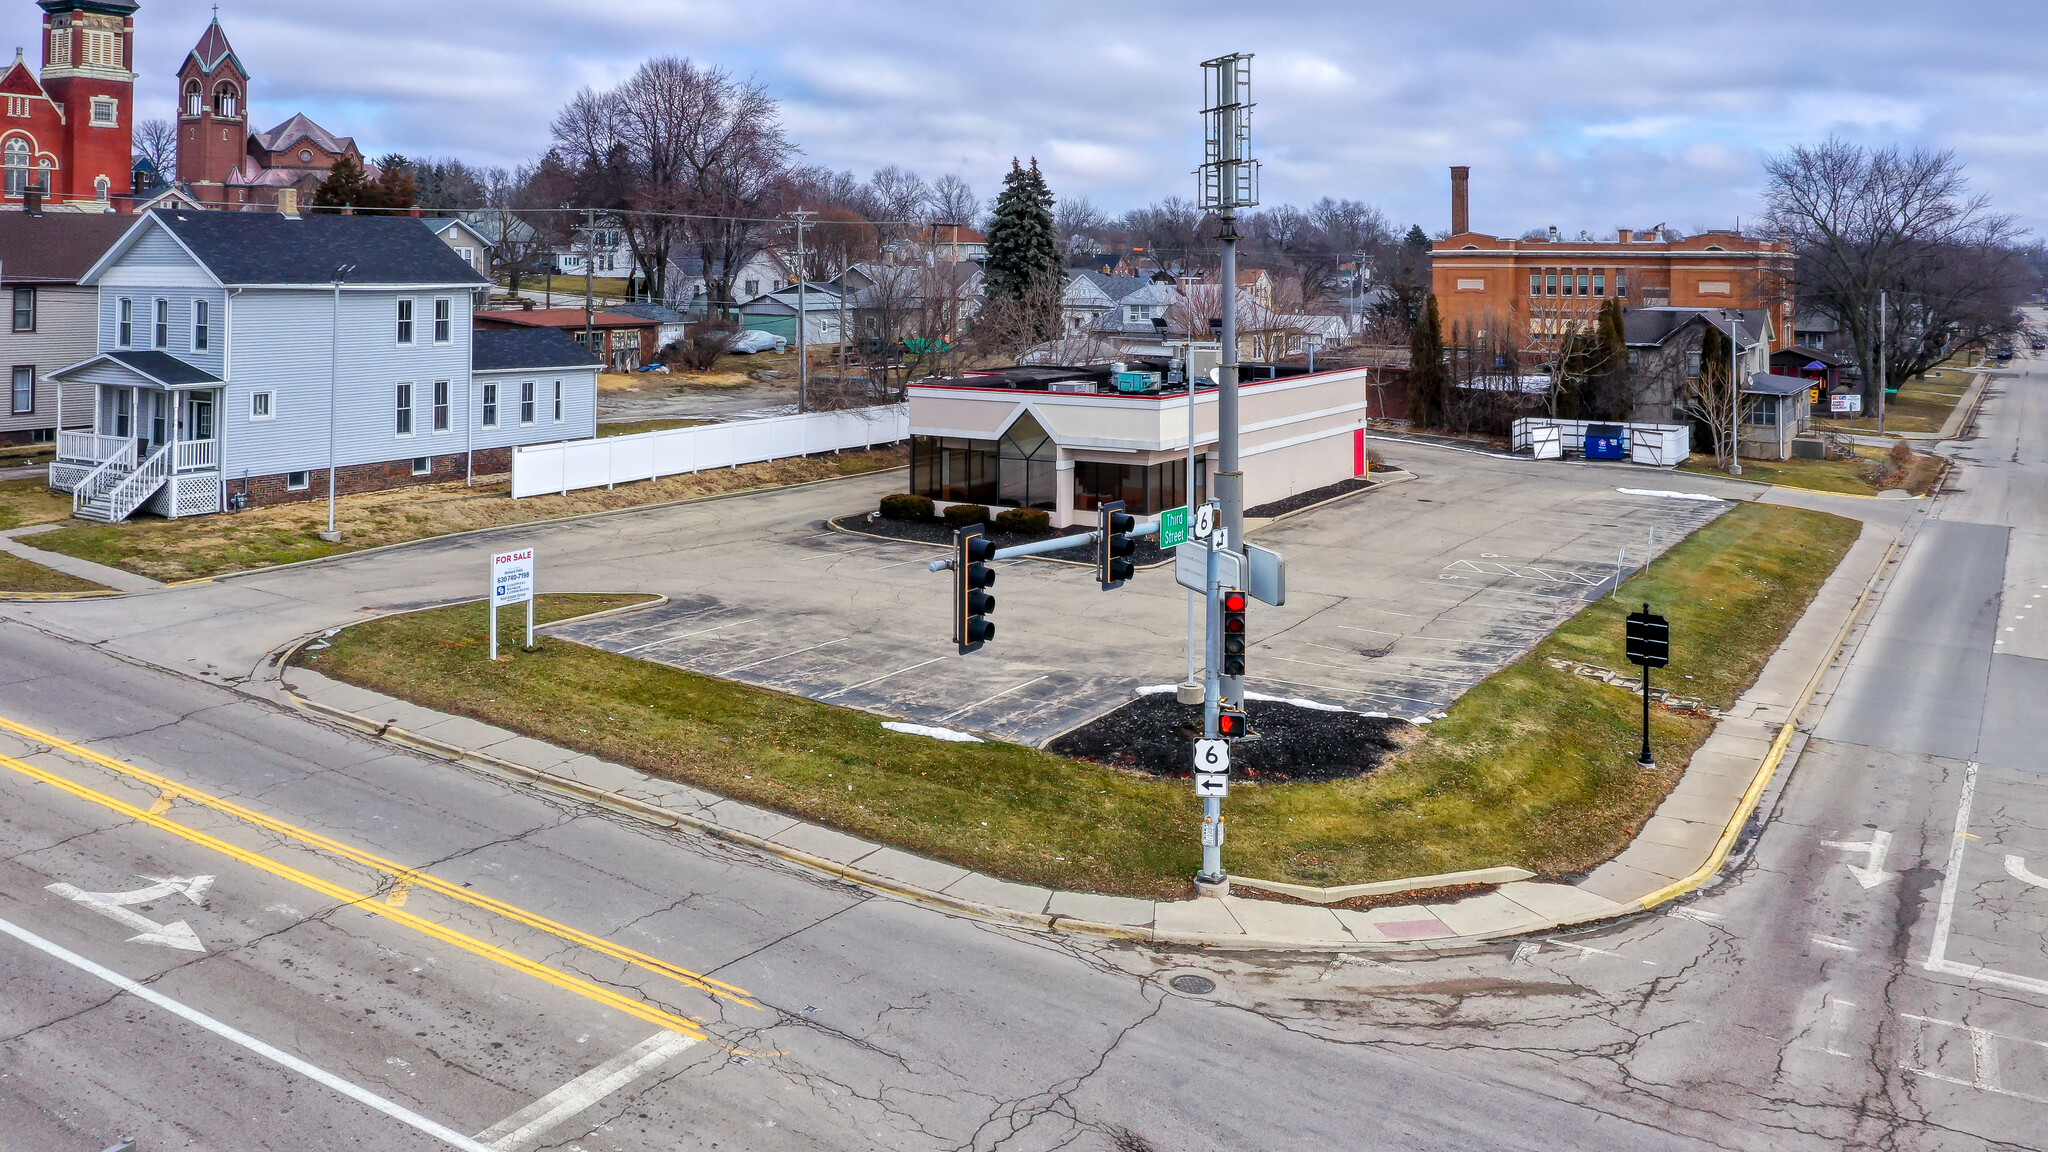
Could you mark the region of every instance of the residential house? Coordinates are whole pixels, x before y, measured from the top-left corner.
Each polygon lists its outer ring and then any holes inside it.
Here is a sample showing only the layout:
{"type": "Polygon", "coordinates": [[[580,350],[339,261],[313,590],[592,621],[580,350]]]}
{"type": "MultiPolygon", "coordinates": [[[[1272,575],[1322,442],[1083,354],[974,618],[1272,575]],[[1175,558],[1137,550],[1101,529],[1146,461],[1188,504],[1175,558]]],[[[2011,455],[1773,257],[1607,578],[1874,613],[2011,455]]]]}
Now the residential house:
{"type": "Polygon", "coordinates": [[[643,348],[643,362],[650,362],[656,359],[667,349],[685,338],[690,318],[682,312],[668,305],[640,302],[607,306],[607,313],[638,317],[657,324],[656,333],[651,349],[643,348]]]}
{"type": "Polygon", "coordinates": [[[512,446],[595,435],[595,363],[569,364],[558,343],[490,351],[475,339],[472,306],[488,282],[414,219],[348,215],[155,211],[141,216],[79,282],[97,290],[98,353],[49,375],[57,384],[92,388],[91,431],[61,431],[50,485],[73,494],[77,515],[100,520],[119,520],[142,508],[171,517],[327,495],[330,466],[336,493],[360,492],[507,470],[512,446]],[[548,393],[536,392],[532,409],[491,408],[492,395],[477,385],[476,360],[493,372],[546,371],[548,393]]]}
{"type": "Polygon", "coordinates": [[[1773,340],[1772,310],[1664,307],[1627,308],[1623,317],[1634,398],[1634,420],[1656,423],[1688,423],[1694,420],[1686,405],[1700,378],[1702,345],[1709,327],[1734,340],[1738,351],[1741,378],[1768,371],[1773,340]]]}
{"type": "Polygon", "coordinates": [[[1831,396],[1852,391],[1848,361],[1844,358],[1815,347],[1793,345],[1773,353],[1769,360],[1772,373],[1809,380],[1808,402],[1816,415],[1829,414],[1831,396]]]}
{"type": "Polygon", "coordinates": [[[659,321],[607,309],[587,315],[582,308],[485,309],[475,313],[474,324],[480,330],[545,328],[559,331],[582,344],[589,335],[592,349],[608,372],[625,373],[637,371],[658,352],[659,321]]]}
{"type": "Polygon", "coordinates": [[[898,264],[983,263],[987,256],[987,237],[982,233],[967,226],[938,224],[926,226],[910,236],[884,244],[884,260],[898,264]]]}
{"type": "Polygon", "coordinates": [[[934,340],[956,343],[978,311],[983,293],[984,272],[978,265],[964,262],[929,265],[857,265],[841,281],[866,284],[845,294],[853,328],[850,338],[870,348],[906,340],[934,340]]]}
{"type": "Polygon", "coordinates": [[[1145,286],[1147,279],[1133,275],[1122,275],[1090,269],[1072,274],[1063,290],[1061,302],[1063,332],[1070,334],[1088,332],[1101,317],[1118,306],[1124,298],[1145,286]]]}
{"type": "MultiPolygon", "coordinates": [[[[831,283],[808,282],[803,285],[791,284],[749,299],[739,307],[740,322],[749,328],[767,331],[786,338],[794,346],[798,343],[797,320],[800,309],[804,317],[803,343],[813,346],[840,343],[843,310],[838,285],[831,283]]],[[[845,316],[846,327],[852,327],[852,316],[845,316]]]]}
{"type": "Polygon", "coordinates": [[[554,248],[550,256],[552,271],[558,275],[585,275],[587,269],[592,276],[611,278],[627,277],[636,268],[632,251],[620,229],[596,229],[571,244],[554,248]]]}
{"type": "Polygon", "coordinates": [[[426,218],[422,222],[480,275],[489,278],[492,273],[491,243],[478,229],[460,218],[426,218]]]}
{"type": "Polygon", "coordinates": [[[1801,377],[1758,372],[1750,375],[1741,392],[1741,423],[1738,438],[1740,455],[1753,458],[1779,460],[1791,459],[1794,453],[1793,440],[1810,431],[1813,405],[1809,399],[1811,382],[1801,377]]]}
{"type": "Polygon", "coordinates": [[[80,381],[62,394],[46,375],[91,356],[98,349],[97,291],[79,281],[135,220],[131,217],[103,213],[0,211],[0,293],[11,308],[0,363],[9,373],[9,405],[0,411],[0,443],[54,442],[60,423],[81,428],[91,424],[92,388],[80,381]]]}

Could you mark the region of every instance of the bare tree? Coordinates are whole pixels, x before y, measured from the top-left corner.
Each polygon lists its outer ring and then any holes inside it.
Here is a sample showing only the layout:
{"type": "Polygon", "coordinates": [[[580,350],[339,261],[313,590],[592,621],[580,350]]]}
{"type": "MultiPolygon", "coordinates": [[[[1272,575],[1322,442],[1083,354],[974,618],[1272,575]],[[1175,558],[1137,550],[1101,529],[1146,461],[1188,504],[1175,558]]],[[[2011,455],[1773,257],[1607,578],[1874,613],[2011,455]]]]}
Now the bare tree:
{"type": "Polygon", "coordinates": [[[1672,370],[1688,372],[1688,379],[1675,393],[1679,398],[1679,405],[1688,416],[1709,429],[1717,467],[1727,469],[1732,465],[1739,449],[1739,428],[1736,421],[1739,381],[1733,369],[1730,337],[1713,324],[1707,324],[1702,334],[1696,364],[1688,357],[1671,359],[1672,370]]]}
{"type": "Polygon", "coordinates": [[[176,126],[166,119],[154,118],[135,123],[133,133],[133,151],[136,159],[149,161],[165,184],[177,180],[177,155],[178,135],[176,126]]]}
{"type": "Polygon", "coordinates": [[[1120,225],[1135,245],[1144,249],[1144,255],[1155,268],[1168,271],[1200,268],[1207,265],[1208,248],[1204,236],[1205,215],[1190,201],[1179,197],[1170,198],[1126,213],[1120,225]]]}
{"type": "Polygon", "coordinates": [[[868,218],[878,222],[879,240],[885,246],[913,235],[919,230],[917,222],[924,220],[931,195],[930,186],[914,172],[891,164],[875,170],[867,185],[872,201],[873,210],[868,218]]]}
{"type": "Polygon", "coordinates": [[[932,183],[927,207],[931,222],[939,224],[955,224],[968,227],[976,226],[981,209],[981,200],[976,196],[968,182],[956,175],[946,174],[932,183]]]}
{"type": "Polygon", "coordinates": [[[1796,285],[1802,304],[1838,322],[1863,370],[1866,407],[1876,402],[1880,293],[1896,308],[1900,328],[1886,332],[1886,347],[1907,353],[1885,373],[1894,382],[1934,364],[1965,344],[2019,331],[2020,278],[2009,276],[1995,253],[2014,249],[2020,234],[2014,218],[1991,211],[1988,196],[1969,194],[1962,166],[1952,151],[1871,149],[1832,137],[1818,145],[1796,147],[1767,161],[1766,215],[1770,226],[1791,243],[1797,256],[1796,285]]]}
{"type": "Polygon", "coordinates": [[[1070,257],[1083,252],[1099,251],[1097,234],[1108,226],[1108,217],[1085,196],[1069,196],[1058,199],[1055,211],[1055,224],[1062,250],[1070,257]],[[1076,249],[1077,243],[1084,243],[1088,247],[1076,249]]]}

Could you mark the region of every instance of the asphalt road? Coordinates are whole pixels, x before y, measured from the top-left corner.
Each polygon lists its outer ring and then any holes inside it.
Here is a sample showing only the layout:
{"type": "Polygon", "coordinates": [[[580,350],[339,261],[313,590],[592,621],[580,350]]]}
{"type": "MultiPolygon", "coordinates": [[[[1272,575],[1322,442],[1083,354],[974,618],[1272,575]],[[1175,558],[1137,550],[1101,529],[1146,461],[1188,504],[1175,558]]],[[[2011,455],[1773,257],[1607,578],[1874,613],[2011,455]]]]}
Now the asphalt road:
{"type": "Polygon", "coordinates": [[[754,1148],[1980,1149],[2048,1146],[2048,889],[2048,823],[2041,818],[2038,669],[2048,650],[2036,594],[2048,583],[2048,377],[2008,376],[1990,392],[1954,494],[1924,508],[1801,496],[1796,502],[1902,521],[1910,542],[1850,656],[1829,680],[1768,825],[1735,875],[1679,908],[1593,931],[1453,954],[1292,958],[1158,949],[993,928],[821,879],[734,849],[591,812],[328,727],[233,689],[262,670],[249,654],[307,630],[305,619],[432,597],[464,561],[429,548],[409,566],[360,565],[357,587],[243,581],[1,625],[0,790],[0,1147],[97,1150],[130,1133],[152,1148],[754,1148]],[[240,602],[249,608],[239,636],[209,636],[210,617],[240,602]],[[1205,995],[1171,988],[1183,973],[1215,983],[1205,995]]]}

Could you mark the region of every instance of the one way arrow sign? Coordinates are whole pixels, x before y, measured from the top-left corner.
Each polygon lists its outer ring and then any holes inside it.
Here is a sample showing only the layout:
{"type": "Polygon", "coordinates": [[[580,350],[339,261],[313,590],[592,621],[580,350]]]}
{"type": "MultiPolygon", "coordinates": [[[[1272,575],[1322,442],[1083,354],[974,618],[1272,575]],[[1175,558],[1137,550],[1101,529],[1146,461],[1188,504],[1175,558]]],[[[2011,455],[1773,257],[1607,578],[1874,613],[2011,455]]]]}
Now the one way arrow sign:
{"type": "Polygon", "coordinates": [[[1896,874],[1884,870],[1884,863],[1892,836],[1887,831],[1872,829],[1869,842],[1822,841],[1823,846],[1848,851],[1865,853],[1867,862],[1862,866],[1852,863],[1845,864],[1854,877],[1863,888],[1872,889],[1892,878],[1896,874]]]}
{"type": "Polygon", "coordinates": [[[128,905],[143,904],[181,894],[195,905],[201,905],[216,877],[209,875],[157,879],[148,887],[124,893],[88,892],[63,882],[46,886],[47,891],[78,903],[139,932],[128,941],[198,952],[207,951],[194,930],[181,919],[161,925],[131,910],[128,905]]]}

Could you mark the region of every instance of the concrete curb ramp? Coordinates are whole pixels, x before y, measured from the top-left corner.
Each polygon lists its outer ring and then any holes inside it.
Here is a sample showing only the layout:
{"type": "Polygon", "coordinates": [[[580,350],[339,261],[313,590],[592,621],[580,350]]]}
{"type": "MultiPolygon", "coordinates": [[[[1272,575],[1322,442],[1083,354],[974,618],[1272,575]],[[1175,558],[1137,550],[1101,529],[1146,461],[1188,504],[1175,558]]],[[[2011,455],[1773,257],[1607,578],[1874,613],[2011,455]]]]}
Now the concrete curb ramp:
{"type": "MultiPolygon", "coordinates": [[[[1179,945],[1297,951],[1444,949],[1589,924],[1649,910],[1699,888],[1718,875],[1783,761],[1803,712],[1856,622],[1898,543],[1868,526],[1750,689],[1694,756],[1678,785],[1624,853],[1572,885],[1514,878],[1504,870],[1487,878],[1505,880],[1494,891],[1455,901],[1360,911],[1235,897],[1158,901],[1045,889],[991,877],[620,766],[462,717],[451,716],[330,679],[307,668],[286,668],[283,695],[292,705],[405,747],[474,766],[666,827],[688,829],[881,892],[988,921],[1040,930],[1179,945]]],[[[1366,887],[1397,891],[1411,882],[1394,881],[1366,887]]]]}

